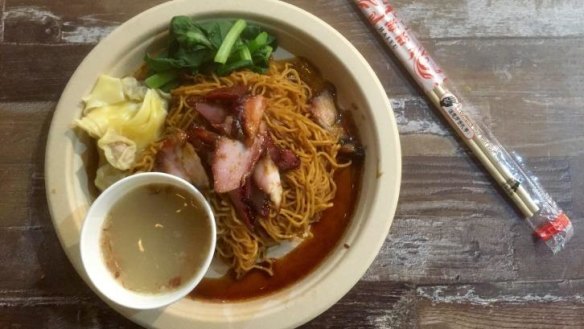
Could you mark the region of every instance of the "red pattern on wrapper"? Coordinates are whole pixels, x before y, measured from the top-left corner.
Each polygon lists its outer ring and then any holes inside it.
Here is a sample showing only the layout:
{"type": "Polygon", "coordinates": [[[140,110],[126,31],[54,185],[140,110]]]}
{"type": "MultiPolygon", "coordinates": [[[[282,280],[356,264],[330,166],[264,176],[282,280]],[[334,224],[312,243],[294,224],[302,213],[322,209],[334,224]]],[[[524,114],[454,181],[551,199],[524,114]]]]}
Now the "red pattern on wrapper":
{"type": "Polygon", "coordinates": [[[481,130],[462,110],[462,105],[444,83],[447,79],[443,72],[432,59],[414,35],[409,32],[407,28],[397,16],[392,6],[385,0],[354,0],[357,5],[414,80],[431,99],[434,104],[447,118],[450,124],[465,141],[470,145],[474,152],[482,156],[481,161],[501,180],[498,181],[521,210],[539,238],[555,253],[562,249],[573,234],[573,227],[568,218],[534,178],[525,173],[525,168],[510,155],[489,131],[481,130]],[[522,179],[517,179],[517,175],[522,179]]]}
{"type": "Polygon", "coordinates": [[[387,0],[378,1],[376,0],[358,0],[357,3],[358,6],[363,9],[367,9],[371,7],[375,7],[381,5],[385,6],[386,12],[390,12],[394,10],[393,9],[391,5],[389,4],[387,0]]]}
{"type": "Polygon", "coordinates": [[[408,32],[406,27],[396,15],[393,7],[387,1],[375,0],[358,0],[357,5],[363,12],[368,19],[383,37],[388,46],[392,48],[397,56],[405,63],[407,63],[406,67],[417,81],[424,89],[425,92],[430,92],[437,86],[443,83],[446,79],[442,71],[430,57],[426,51],[416,38],[408,32]]]}
{"type": "MultiPolygon", "coordinates": [[[[415,65],[416,73],[421,77],[430,81],[433,77],[433,73],[429,57],[425,49],[421,48],[416,54],[415,52],[413,58],[415,65]]],[[[437,73],[442,73],[442,70],[437,70],[437,73]]]]}

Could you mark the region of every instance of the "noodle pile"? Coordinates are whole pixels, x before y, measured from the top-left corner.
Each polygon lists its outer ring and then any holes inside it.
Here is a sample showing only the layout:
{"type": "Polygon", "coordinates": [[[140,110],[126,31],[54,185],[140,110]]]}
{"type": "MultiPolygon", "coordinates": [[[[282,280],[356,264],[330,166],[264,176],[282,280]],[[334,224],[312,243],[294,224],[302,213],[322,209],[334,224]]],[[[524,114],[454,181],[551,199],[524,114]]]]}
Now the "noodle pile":
{"type": "MultiPolygon", "coordinates": [[[[254,232],[237,218],[236,212],[227,197],[211,192],[207,195],[214,211],[217,224],[217,250],[222,257],[229,262],[237,277],[240,277],[251,269],[258,268],[271,273],[271,261],[265,258],[266,248],[285,240],[310,237],[310,224],[318,220],[322,211],[333,206],[333,200],[336,193],[336,187],[333,177],[336,169],[350,164],[336,162],[337,154],[340,148],[338,131],[328,131],[322,128],[309,117],[308,106],[313,93],[290,62],[280,63],[271,61],[269,71],[265,74],[259,74],[248,71],[235,72],[223,78],[213,75],[197,75],[192,78],[193,84],[180,86],[172,91],[172,107],[167,117],[165,130],[167,134],[177,129],[187,130],[193,123],[198,123],[204,120],[186,100],[190,96],[203,96],[215,89],[241,84],[248,86],[253,95],[263,95],[266,100],[266,110],[263,117],[268,127],[268,132],[275,143],[280,146],[292,150],[301,159],[299,168],[281,174],[283,195],[280,209],[272,209],[268,218],[258,218],[254,232]]],[[[152,171],[156,154],[161,142],[153,144],[144,151],[134,169],[136,171],[152,171]]]]}

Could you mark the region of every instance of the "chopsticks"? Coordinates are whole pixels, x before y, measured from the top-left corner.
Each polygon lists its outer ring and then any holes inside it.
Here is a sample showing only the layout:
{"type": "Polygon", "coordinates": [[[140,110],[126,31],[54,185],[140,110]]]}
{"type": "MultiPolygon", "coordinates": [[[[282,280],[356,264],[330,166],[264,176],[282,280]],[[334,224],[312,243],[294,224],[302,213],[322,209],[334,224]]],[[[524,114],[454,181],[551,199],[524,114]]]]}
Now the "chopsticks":
{"type": "Polygon", "coordinates": [[[397,16],[393,7],[385,0],[354,0],[369,22],[381,36],[385,43],[429,98],[435,107],[446,119],[451,126],[493,178],[503,189],[524,216],[538,238],[545,242],[554,253],[562,249],[573,234],[573,228],[569,219],[539,184],[536,177],[528,173],[519,161],[510,155],[489,130],[481,127],[466,114],[459,99],[447,86],[446,77],[417,39],[397,16]]]}
{"type": "MultiPolygon", "coordinates": [[[[464,125],[470,126],[472,134],[467,132],[455,122],[456,115],[446,114],[446,117],[454,127],[459,128],[455,130],[494,179],[503,189],[520,210],[526,217],[530,217],[539,211],[539,207],[533,199],[527,192],[518,179],[496,158],[496,154],[492,150],[496,147],[483,138],[484,134],[472,119],[465,115],[462,111],[462,107],[458,105],[458,108],[453,109],[464,125]]],[[[442,85],[438,85],[432,90],[430,97],[435,106],[440,109],[443,109],[440,100],[446,97],[456,97],[442,85]]]]}

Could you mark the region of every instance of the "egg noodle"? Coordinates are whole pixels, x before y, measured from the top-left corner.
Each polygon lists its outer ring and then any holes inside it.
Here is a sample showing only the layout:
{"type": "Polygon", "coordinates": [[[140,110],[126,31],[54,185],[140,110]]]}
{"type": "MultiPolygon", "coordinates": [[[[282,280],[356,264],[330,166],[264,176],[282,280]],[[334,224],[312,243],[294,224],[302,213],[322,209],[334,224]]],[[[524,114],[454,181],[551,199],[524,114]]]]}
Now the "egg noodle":
{"type": "MultiPolygon", "coordinates": [[[[192,125],[204,120],[186,100],[191,96],[203,96],[216,89],[240,84],[247,85],[252,95],[262,95],[266,100],[266,109],[263,119],[267,123],[269,135],[278,146],[290,149],[300,158],[300,168],[281,174],[283,193],[280,209],[271,209],[268,218],[258,218],[253,230],[239,220],[235,210],[227,196],[209,192],[208,196],[216,217],[217,227],[217,251],[222,258],[229,262],[236,276],[240,277],[252,269],[257,268],[272,273],[271,260],[266,258],[266,251],[268,247],[283,241],[310,237],[310,225],[318,220],[322,211],[333,206],[333,202],[336,192],[336,185],[333,178],[336,169],[350,165],[350,163],[338,163],[337,154],[340,148],[338,131],[328,131],[322,128],[310,118],[308,109],[312,91],[290,62],[278,62],[272,61],[267,74],[260,74],[249,71],[238,71],[224,77],[213,75],[197,75],[192,78],[192,84],[182,85],[171,91],[172,98],[171,107],[165,123],[165,132],[169,133],[177,129],[187,130],[192,125]]],[[[152,144],[143,152],[133,171],[149,171],[153,169],[156,154],[161,143],[157,142],[152,144]]]]}

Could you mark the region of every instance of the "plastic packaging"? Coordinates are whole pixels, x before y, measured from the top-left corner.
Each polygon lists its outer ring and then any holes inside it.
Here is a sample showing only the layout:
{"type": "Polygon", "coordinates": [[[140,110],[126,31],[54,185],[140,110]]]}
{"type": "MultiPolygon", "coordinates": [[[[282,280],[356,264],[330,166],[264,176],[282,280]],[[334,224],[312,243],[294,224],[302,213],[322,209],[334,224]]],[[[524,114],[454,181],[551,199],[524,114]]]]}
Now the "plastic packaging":
{"type": "Polygon", "coordinates": [[[573,234],[573,227],[568,217],[544,190],[535,176],[526,169],[518,155],[512,156],[498,141],[489,130],[473,120],[464,110],[464,105],[446,83],[446,76],[415,37],[397,16],[393,7],[386,0],[355,0],[357,5],[399,60],[460,137],[523,214],[537,237],[546,243],[553,253],[560,251],[573,234]]]}

